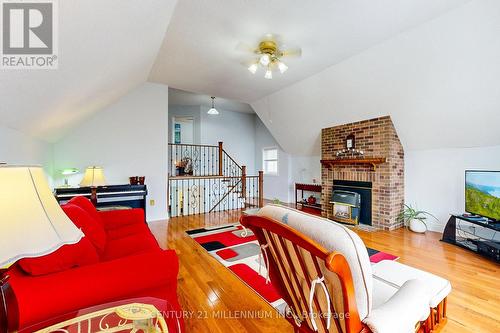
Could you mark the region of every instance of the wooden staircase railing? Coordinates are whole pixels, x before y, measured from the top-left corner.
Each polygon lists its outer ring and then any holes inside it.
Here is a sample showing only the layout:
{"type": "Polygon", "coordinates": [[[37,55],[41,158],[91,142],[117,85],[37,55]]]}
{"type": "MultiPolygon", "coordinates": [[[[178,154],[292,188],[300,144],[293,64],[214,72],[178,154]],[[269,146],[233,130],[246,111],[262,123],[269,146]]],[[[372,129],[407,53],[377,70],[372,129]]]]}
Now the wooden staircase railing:
{"type": "Polygon", "coordinates": [[[169,167],[168,206],[171,217],[246,208],[263,206],[263,172],[259,171],[259,175],[247,175],[246,166],[240,166],[223,148],[223,143],[219,142],[217,146],[212,145],[170,144],[168,153],[169,167]]]}

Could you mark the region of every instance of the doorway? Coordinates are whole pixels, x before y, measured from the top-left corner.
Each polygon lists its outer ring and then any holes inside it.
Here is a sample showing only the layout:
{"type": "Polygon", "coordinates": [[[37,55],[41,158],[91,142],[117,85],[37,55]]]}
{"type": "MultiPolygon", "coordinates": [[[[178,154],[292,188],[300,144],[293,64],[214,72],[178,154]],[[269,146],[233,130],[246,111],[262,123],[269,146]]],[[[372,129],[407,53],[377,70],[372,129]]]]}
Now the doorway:
{"type": "Polygon", "coordinates": [[[194,117],[189,117],[181,116],[179,117],[173,117],[172,126],[173,126],[172,131],[172,143],[177,144],[194,144],[194,117]]]}

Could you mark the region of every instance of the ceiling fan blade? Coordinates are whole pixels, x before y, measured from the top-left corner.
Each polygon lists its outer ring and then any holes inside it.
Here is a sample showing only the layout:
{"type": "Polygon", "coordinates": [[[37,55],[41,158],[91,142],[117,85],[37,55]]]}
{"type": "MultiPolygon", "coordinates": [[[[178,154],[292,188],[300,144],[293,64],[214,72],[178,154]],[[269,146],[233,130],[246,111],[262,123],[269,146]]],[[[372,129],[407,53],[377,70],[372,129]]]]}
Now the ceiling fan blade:
{"type": "Polygon", "coordinates": [[[239,42],[236,46],[235,50],[239,51],[253,53],[257,53],[258,49],[257,49],[249,44],[243,42],[239,42]]]}
{"type": "Polygon", "coordinates": [[[301,48],[293,48],[289,49],[286,49],[281,51],[282,57],[301,57],[302,53],[302,52],[301,48]]]}

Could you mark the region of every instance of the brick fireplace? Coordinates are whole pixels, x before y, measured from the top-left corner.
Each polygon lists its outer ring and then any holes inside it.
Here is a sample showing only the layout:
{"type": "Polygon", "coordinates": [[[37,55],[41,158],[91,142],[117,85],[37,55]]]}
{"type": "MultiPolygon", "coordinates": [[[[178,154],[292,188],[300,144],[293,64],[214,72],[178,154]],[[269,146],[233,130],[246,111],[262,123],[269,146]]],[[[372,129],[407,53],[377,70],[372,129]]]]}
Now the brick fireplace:
{"type": "Polygon", "coordinates": [[[396,219],[401,211],[404,200],[404,151],[390,117],[386,116],[378,118],[322,129],[322,191],[321,200],[323,217],[333,218],[332,204],[330,204],[334,182],[346,181],[354,185],[358,182],[371,184],[371,221],[361,222],[381,228],[392,230],[402,226],[396,219]],[[338,152],[346,148],[345,141],[349,135],[354,135],[356,149],[363,152],[363,155],[338,154],[338,152]]]}

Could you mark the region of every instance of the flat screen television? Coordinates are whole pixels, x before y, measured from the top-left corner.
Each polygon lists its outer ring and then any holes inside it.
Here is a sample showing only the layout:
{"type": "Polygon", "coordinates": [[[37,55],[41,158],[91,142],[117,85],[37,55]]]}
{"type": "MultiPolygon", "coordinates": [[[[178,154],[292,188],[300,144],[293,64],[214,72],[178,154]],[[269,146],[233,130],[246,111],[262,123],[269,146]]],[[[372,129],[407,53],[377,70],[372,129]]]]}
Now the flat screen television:
{"type": "Polygon", "coordinates": [[[483,171],[467,170],[465,173],[465,208],[466,212],[495,220],[500,220],[500,171],[483,171]]]}

